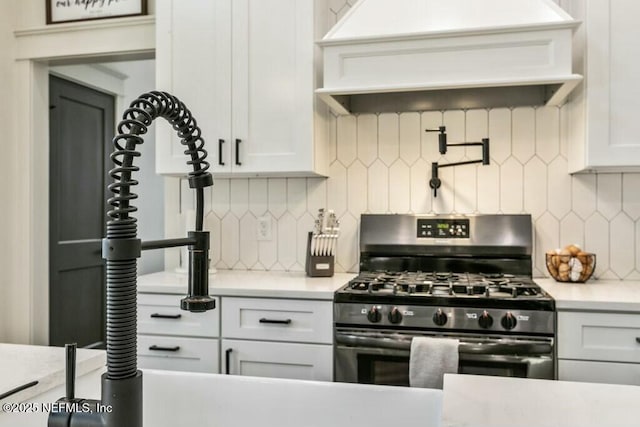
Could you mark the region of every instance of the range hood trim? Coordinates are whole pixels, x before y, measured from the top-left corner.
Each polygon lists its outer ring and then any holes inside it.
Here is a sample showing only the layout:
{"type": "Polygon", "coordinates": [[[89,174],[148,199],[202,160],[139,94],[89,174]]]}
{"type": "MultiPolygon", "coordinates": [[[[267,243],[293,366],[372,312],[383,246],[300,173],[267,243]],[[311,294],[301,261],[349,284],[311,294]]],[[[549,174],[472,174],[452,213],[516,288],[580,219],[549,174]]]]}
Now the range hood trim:
{"type": "Polygon", "coordinates": [[[330,32],[322,39],[315,43],[322,47],[329,46],[352,45],[362,43],[371,43],[386,42],[402,40],[420,40],[434,38],[447,38],[472,36],[521,32],[540,31],[564,29],[572,29],[573,31],[582,24],[582,21],[575,20],[563,22],[508,26],[477,28],[466,30],[457,30],[435,31],[404,33],[399,33],[392,35],[368,36],[364,36],[344,38],[330,38],[330,32]]]}
{"type": "Polygon", "coordinates": [[[485,82],[478,84],[469,83],[465,86],[451,86],[399,87],[364,90],[360,88],[352,90],[346,89],[337,90],[319,89],[315,91],[319,98],[327,104],[336,115],[347,115],[361,113],[375,113],[428,111],[452,109],[491,108],[527,106],[560,106],[565,102],[568,95],[583,79],[582,75],[573,74],[560,78],[552,78],[543,81],[497,82],[485,82]],[[451,95],[466,89],[465,95],[474,94],[482,90],[492,90],[497,92],[504,88],[526,88],[519,99],[510,96],[511,103],[484,103],[480,105],[454,105],[456,97],[451,95]],[[422,96],[422,92],[427,92],[431,95],[441,97],[446,95],[453,100],[436,108],[412,108],[409,102],[401,108],[396,107],[397,102],[379,102],[380,99],[390,98],[398,99],[398,97],[416,98],[422,96]],[[371,106],[368,101],[352,102],[354,100],[367,97],[367,95],[376,95],[376,108],[371,106]],[[537,96],[530,94],[536,88],[545,94],[537,96]]]}

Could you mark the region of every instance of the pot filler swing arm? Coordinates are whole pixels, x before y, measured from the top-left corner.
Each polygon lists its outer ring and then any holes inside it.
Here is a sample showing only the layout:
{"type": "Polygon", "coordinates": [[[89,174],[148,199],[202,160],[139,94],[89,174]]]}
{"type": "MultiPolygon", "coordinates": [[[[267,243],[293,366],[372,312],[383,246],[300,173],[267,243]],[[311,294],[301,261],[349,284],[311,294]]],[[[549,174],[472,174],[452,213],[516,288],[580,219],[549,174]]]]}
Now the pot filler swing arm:
{"type": "Polygon", "coordinates": [[[454,146],[482,146],[482,159],[457,162],[440,165],[436,162],[432,162],[432,175],[429,184],[430,188],[433,189],[433,196],[437,198],[437,190],[441,185],[441,180],[438,176],[438,170],[441,168],[481,163],[484,165],[490,165],[489,144],[489,138],[484,138],[479,142],[448,143],[447,141],[446,126],[441,126],[437,129],[426,129],[425,132],[439,132],[438,138],[439,148],[439,152],[443,155],[447,153],[447,148],[454,146]]]}
{"type": "Polygon", "coordinates": [[[117,127],[118,135],[113,139],[114,151],[110,156],[115,166],[108,172],[113,181],[107,188],[114,194],[108,202],[112,209],[108,211],[107,235],[102,244],[102,253],[106,263],[107,279],[106,312],[107,372],[102,376],[101,401],[83,399],[74,397],[75,357],[75,344],[66,345],[66,396],[58,400],[60,410],[49,413],[48,427],[85,427],[142,427],[142,372],[137,369],[137,303],[137,262],[142,250],[184,246],[189,248],[188,294],[180,303],[182,309],[200,313],[215,308],[215,300],[208,295],[209,232],[203,231],[204,188],[213,185],[212,175],[208,171],[209,165],[201,131],[191,113],[179,99],[167,93],[154,91],[142,95],[131,103],[117,127]],[[141,154],[135,148],[144,142],[142,136],[157,117],[162,117],[170,123],[186,148],[184,152],[190,159],[186,162],[194,169],[188,173],[189,187],[196,191],[196,218],[195,231],[189,231],[186,238],[142,242],[137,237],[137,219],[129,215],[138,209],[130,203],[137,195],[130,188],[138,183],[131,175],[140,169],[132,161],[141,154]]]}

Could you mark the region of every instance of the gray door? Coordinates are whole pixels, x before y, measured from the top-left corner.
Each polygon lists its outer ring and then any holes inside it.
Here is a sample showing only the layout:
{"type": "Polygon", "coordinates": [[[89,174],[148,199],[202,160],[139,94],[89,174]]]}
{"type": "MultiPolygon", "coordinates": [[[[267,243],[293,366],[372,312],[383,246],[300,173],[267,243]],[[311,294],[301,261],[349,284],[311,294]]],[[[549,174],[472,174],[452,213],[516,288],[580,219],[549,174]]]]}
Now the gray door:
{"type": "Polygon", "coordinates": [[[111,141],[114,135],[114,97],[54,76],[50,76],[50,241],[50,277],[49,344],[58,346],[74,342],[81,347],[104,348],[105,344],[105,270],[101,254],[101,240],[105,231],[106,188],[108,173],[111,163],[108,156],[111,151],[111,141]]]}

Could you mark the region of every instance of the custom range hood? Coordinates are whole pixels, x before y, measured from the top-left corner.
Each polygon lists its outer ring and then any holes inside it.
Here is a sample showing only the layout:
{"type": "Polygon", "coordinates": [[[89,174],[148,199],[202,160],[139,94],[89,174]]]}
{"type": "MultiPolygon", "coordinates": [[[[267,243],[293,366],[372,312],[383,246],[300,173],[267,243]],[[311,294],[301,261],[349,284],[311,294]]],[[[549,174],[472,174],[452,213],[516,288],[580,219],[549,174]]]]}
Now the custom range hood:
{"type": "Polygon", "coordinates": [[[315,91],[338,114],[374,112],[442,110],[447,109],[509,107],[525,105],[561,105],[574,87],[582,80],[582,76],[572,73],[572,31],[580,24],[550,0],[359,0],[318,44],[323,48],[324,66],[324,87],[315,91]]]}

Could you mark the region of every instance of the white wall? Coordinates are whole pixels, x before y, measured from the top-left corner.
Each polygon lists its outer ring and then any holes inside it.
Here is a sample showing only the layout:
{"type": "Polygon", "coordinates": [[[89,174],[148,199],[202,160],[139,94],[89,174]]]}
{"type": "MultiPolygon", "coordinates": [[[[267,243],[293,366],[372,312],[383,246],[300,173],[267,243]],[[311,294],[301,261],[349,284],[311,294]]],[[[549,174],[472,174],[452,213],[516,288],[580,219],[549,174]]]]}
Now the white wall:
{"type": "MultiPolygon", "coordinates": [[[[55,74],[79,83],[116,96],[116,124],[120,121],[123,113],[130,103],[141,94],[155,89],[155,60],[144,60],[78,65],[54,66],[49,69],[55,74]]],[[[164,183],[163,178],[155,173],[155,126],[151,126],[144,138],[144,144],[138,148],[143,155],[136,159],[136,165],[141,168],[135,177],[140,184],[132,189],[140,197],[133,203],[139,210],[134,216],[139,219],[138,226],[139,237],[143,240],[154,240],[162,238],[164,231],[164,183]]],[[[138,262],[138,274],[145,274],[164,270],[164,257],[162,251],[144,251],[138,262]]]]}
{"type": "Polygon", "coordinates": [[[42,236],[48,236],[48,76],[48,61],[65,62],[100,58],[149,57],[155,47],[154,17],[112,19],[75,24],[45,25],[44,2],[27,2],[12,0],[0,2],[0,72],[9,78],[0,79],[0,92],[6,102],[0,103],[0,113],[7,113],[2,118],[3,136],[0,140],[3,159],[1,194],[6,202],[1,209],[6,212],[6,221],[0,221],[0,235],[2,242],[0,249],[0,297],[0,340],[8,342],[46,344],[48,340],[46,310],[48,306],[48,240],[42,236]]]}
{"type": "Polygon", "coordinates": [[[6,336],[9,322],[9,318],[2,302],[7,300],[8,296],[7,290],[12,276],[11,266],[14,265],[10,228],[11,224],[15,224],[11,207],[14,164],[20,144],[14,137],[14,132],[11,108],[14,97],[11,82],[13,78],[13,57],[11,48],[13,39],[12,28],[12,23],[15,18],[12,2],[0,2],[0,92],[4,101],[0,103],[0,128],[2,132],[0,139],[0,159],[2,159],[2,166],[0,172],[0,269],[3,273],[0,277],[0,342],[6,336]]]}

